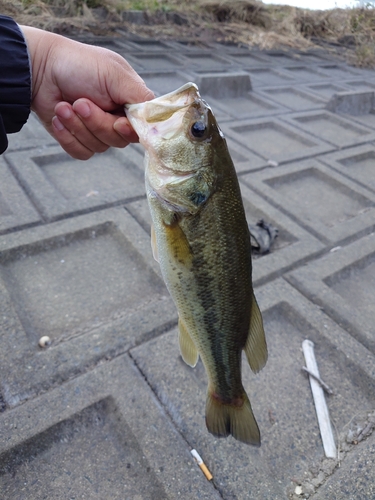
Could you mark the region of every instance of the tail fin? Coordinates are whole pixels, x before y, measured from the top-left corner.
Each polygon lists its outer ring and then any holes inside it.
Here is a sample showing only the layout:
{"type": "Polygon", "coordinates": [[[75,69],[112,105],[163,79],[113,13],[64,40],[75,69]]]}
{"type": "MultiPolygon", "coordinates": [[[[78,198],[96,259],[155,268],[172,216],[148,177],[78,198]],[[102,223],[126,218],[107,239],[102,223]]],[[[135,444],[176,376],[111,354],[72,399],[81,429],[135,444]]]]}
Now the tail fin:
{"type": "Polygon", "coordinates": [[[206,425],[209,432],[217,437],[226,437],[230,434],[236,439],[249,445],[260,446],[260,434],[258,426],[252,411],[250,401],[244,391],[242,402],[237,400],[232,404],[223,403],[220,399],[214,396],[209,392],[207,396],[206,405],[206,425]]]}

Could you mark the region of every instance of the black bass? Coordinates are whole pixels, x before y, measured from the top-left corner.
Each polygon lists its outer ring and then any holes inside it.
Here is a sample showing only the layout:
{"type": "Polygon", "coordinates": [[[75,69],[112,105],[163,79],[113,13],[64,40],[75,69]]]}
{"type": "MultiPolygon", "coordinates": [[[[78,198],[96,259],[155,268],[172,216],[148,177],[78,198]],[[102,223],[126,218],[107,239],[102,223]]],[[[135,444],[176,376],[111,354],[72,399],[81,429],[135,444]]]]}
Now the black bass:
{"type": "Polygon", "coordinates": [[[241,379],[241,356],[243,349],[252,370],[257,373],[267,362],[267,350],[261,314],[253,293],[250,238],[237,177],[225,140],[210,108],[201,97],[195,84],[188,83],[175,91],[148,102],[126,106],[126,114],[146,150],[145,163],[146,190],[153,222],[152,243],[154,257],[159,262],[164,280],[177,307],[179,319],[179,342],[182,357],[187,364],[195,366],[200,355],[206,370],[209,384],[206,405],[206,424],[209,432],[218,437],[231,436],[247,444],[260,445],[260,433],[241,379]]]}

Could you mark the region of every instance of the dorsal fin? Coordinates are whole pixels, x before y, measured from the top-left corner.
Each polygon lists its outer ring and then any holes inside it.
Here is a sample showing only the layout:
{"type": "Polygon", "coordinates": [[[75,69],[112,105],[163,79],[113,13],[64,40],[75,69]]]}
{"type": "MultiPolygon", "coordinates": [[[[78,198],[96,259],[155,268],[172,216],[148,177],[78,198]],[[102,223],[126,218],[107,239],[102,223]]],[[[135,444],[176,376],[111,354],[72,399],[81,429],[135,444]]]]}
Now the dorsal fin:
{"type": "Polygon", "coordinates": [[[268,357],[267,347],[263,325],[262,316],[255,298],[254,293],[252,295],[252,301],[249,332],[247,340],[244,349],[247,359],[252,370],[255,373],[259,372],[265,365],[268,357]]]}

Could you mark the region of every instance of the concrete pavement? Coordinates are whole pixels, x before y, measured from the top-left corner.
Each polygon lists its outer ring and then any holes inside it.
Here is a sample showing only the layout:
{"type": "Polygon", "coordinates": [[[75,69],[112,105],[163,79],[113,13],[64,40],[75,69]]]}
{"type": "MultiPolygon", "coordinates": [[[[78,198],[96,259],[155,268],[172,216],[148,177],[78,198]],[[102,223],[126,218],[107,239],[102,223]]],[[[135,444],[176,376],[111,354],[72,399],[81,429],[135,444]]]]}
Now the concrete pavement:
{"type": "Polygon", "coordinates": [[[217,44],[201,45],[120,37],[85,40],[115,50],[127,58],[159,96],[189,81],[196,81],[223,129],[238,172],[249,225],[262,219],[280,229],[270,254],[254,257],[254,280],[258,301],[264,316],[270,359],[261,373],[254,376],[244,363],[244,382],[263,436],[260,450],[229,439],[219,440],[207,433],[204,421],[206,378],[201,361],[194,370],[183,363],[178,349],[176,312],[150,251],[150,221],[143,184],[143,151],[139,145],[110,150],[83,163],[72,159],[59,148],[33,115],[20,133],[10,137],[9,149],[0,159],[0,498],[8,500],[73,499],[255,499],[375,499],[375,351],[374,302],[375,280],[375,71],[350,67],[323,51],[261,51],[217,44]],[[335,392],[326,398],[338,448],[337,459],[325,458],[301,347],[303,339],[313,340],[321,377],[335,392]],[[213,481],[206,479],[189,452],[195,447],[212,473],[213,481]],[[50,336],[50,346],[39,347],[41,336],[50,336]]]}

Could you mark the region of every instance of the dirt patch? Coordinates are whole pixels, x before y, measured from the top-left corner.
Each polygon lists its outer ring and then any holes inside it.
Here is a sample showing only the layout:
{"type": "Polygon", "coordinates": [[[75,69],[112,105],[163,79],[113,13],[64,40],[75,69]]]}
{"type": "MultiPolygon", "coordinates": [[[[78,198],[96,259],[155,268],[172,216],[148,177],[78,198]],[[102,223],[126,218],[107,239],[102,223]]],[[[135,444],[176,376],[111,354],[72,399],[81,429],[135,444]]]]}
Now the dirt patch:
{"type": "Polygon", "coordinates": [[[13,16],[20,24],[27,24],[69,36],[78,36],[86,34],[119,36],[118,30],[130,36],[153,38],[159,40],[178,39],[196,44],[215,41],[265,49],[282,48],[308,49],[319,46],[335,53],[354,65],[375,68],[375,8],[337,9],[326,11],[313,11],[284,6],[266,5],[256,0],[186,0],[182,2],[175,0],[40,0],[0,0],[0,12],[13,16]]]}

